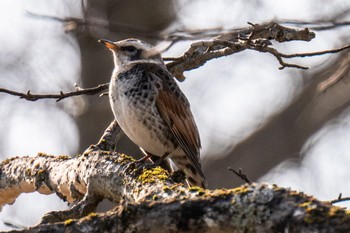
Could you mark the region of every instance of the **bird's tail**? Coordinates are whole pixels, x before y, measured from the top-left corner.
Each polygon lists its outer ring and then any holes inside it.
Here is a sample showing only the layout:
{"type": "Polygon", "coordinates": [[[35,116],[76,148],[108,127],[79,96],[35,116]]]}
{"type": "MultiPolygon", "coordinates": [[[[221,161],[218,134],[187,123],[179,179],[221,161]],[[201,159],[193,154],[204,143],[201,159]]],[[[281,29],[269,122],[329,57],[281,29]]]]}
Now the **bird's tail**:
{"type": "MultiPolygon", "coordinates": [[[[189,160],[186,155],[181,156],[175,155],[170,158],[171,160],[178,170],[182,170],[185,174],[186,178],[186,180],[189,186],[197,186],[202,188],[206,188],[207,186],[207,182],[204,175],[200,162],[197,163],[199,163],[198,170],[189,160]]],[[[175,170],[174,167],[173,170],[175,170]]]]}

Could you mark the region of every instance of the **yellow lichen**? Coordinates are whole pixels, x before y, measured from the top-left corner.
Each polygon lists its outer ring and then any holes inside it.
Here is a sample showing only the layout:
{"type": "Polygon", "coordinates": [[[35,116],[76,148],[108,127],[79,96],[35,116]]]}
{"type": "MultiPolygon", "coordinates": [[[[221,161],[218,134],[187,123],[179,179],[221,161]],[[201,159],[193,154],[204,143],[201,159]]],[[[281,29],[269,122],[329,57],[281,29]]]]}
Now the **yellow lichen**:
{"type": "Polygon", "coordinates": [[[135,162],[136,160],[132,157],[128,155],[121,153],[119,153],[118,159],[119,160],[115,161],[123,164],[131,162],[135,162]]]}
{"type": "Polygon", "coordinates": [[[92,218],[97,216],[97,213],[93,212],[92,212],[86,216],[92,218]]]}
{"type": "Polygon", "coordinates": [[[200,195],[204,195],[205,194],[205,190],[204,189],[197,186],[191,186],[190,188],[189,186],[189,191],[192,192],[197,192],[199,196],[200,195]]]}
{"type": "Polygon", "coordinates": [[[309,208],[312,203],[313,202],[308,201],[306,202],[304,202],[300,204],[299,203],[299,207],[303,208],[307,208],[305,209],[309,208]]]}
{"type": "Polygon", "coordinates": [[[148,169],[144,169],[141,175],[138,176],[138,180],[142,182],[143,183],[153,183],[157,180],[159,180],[163,181],[167,179],[169,175],[168,172],[160,167],[154,167],[156,168],[148,169]]]}
{"type": "Polygon", "coordinates": [[[343,212],[344,211],[340,211],[340,209],[336,207],[331,207],[329,210],[328,215],[331,217],[339,215],[337,214],[342,214],[343,212]]]}
{"type": "Polygon", "coordinates": [[[65,227],[66,226],[70,225],[75,221],[73,219],[69,219],[65,221],[64,222],[65,227]]]}
{"type": "Polygon", "coordinates": [[[307,201],[300,204],[299,203],[299,207],[304,208],[306,212],[305,214],[304,221],[307,223],[319,223],[324,222],[328,217],[326,216],[330,214],[330,208],[326,206],[317,206],[317,204],[311,201],[307,201]]]}
{"type": "Polygon", "coordinates": [[[239,186],[241,187],[234,188],[232,191],[233,193],[238,194],[244,194],[249,192],[249,188],[248,187],[250,186],[239,186]]]}

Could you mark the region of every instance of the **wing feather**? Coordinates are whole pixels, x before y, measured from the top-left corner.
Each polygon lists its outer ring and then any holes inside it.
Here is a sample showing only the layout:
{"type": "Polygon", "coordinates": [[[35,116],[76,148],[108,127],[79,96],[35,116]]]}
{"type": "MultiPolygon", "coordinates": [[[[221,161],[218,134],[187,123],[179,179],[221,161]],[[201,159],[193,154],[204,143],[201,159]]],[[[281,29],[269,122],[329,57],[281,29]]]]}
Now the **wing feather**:
{"type": "Polygon", "coordinates": [[[183,150],[200,175],[204,178],[203,171],[200,164],[200,155],[199,151],[201,147],[200,139],[197,127],[195,123],[194,118],[190,109],[190,105],[184,94],[181,91],[177,84],[168,71],[158,66],[152,66],[150,73],[154,78],[161,79],[161,87],[158,93],[158,97],[156,101],[156,105],[158,112],[170,129],[182,150],[183,150]]]}

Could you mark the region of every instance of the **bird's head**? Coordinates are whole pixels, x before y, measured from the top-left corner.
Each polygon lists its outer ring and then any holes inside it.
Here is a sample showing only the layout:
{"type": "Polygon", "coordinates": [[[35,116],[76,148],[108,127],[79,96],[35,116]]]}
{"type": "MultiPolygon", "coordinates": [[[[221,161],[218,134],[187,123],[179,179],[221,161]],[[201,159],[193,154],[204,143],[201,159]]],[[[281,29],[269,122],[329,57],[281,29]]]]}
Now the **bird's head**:
{"type": "Polygon", "coordinates": [[[103,44],[113,52],[115,65],[120,67],[121,66],[129,64],[131,62],[137,61],[141,61],[154,62],[160,64],[164,64],[160,54],[154,47],[146,42],[136,39],[128,39],[115,42],[103,39],[98,41],[103,44]]]}

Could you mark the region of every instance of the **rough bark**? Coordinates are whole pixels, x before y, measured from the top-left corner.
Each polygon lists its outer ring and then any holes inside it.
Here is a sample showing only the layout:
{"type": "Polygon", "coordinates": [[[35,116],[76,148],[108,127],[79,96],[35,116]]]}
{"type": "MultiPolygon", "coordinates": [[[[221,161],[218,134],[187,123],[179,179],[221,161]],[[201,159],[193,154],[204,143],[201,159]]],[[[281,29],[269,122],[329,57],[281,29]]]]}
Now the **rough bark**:
{"type": "Polygon", "coordinates": [[[1,171],[0,184],[0,205],[12,204],[18,195],[25,192],[32,192],[37,191],[44,194],[55,193],[62,199],[72,203],[71,210],[49,213],[43,217],[42,224],[23,230],[16,230],[11,232],[191,232],[348,232],[350,228],[350,217],[348,212],[327,202],[322,202],[304,194],[268,184],[253,184],[227,190],[205,190],[195,187],[188,188],[173,175],[160,168],[134,163],[131,157],[113,152],[101,151],[93,151],[88,154],[72,158],[65,156],[53,156],[41,154],[35,157],[16,157],[2,162],[0,166],[1,171]],[[105,213],[94,213],[97,203],[105,198],[111,200],[118,204],[116,208],[105,213]]]}

